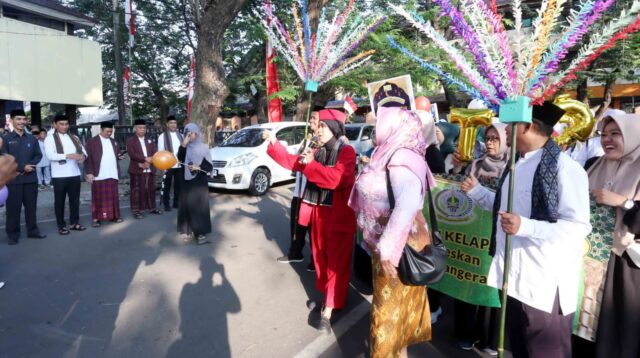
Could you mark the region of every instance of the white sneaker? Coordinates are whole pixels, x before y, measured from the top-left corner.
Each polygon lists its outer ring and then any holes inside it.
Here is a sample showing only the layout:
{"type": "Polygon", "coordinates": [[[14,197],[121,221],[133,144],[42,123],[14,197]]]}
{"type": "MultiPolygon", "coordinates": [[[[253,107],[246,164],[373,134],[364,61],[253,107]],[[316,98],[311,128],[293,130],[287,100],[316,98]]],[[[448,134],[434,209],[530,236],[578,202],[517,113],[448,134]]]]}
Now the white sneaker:
{"type": "Polygon", "coordinates": [[[486,353],[491,356],[497,356],[498,354],[499,353],[495,350],[489,347],[485,347],[485,348],[481,350],[485,353],[486,353]]]}
{"type": "Polygon", "coordinates": [[[6,284],[4,282],[0,282],[0,288],[1,288],[6,284]]]}
{"type": "Polygon", "coordinates": [[[431,313],[431,323],[432,325],[436,323],[437,323],[438,318],[442,313],[443,312],[441,307],[436,311],[431,313]]]}

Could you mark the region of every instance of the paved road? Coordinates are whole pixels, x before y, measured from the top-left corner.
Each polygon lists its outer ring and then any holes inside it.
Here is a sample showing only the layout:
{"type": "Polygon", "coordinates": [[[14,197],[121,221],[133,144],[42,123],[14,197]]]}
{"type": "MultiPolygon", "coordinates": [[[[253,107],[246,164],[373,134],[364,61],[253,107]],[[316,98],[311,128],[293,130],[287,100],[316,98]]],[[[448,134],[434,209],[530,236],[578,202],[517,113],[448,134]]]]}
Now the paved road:
{"type": "MultiPolygon", "coordinates": [[[[288,208],[292,185],[275,187],[263,198],[228,192],[212,192],[210,196],[213,231],[210,245],[196,246],[185,242],[175,234],[175,211],[139,220],[132,219],[128,209],[124,209],[125,221],[65,236],[57,236],[50,209],[43,207],[42,230],[50,235],[46,240],[22,239],[19,245],[9,247],[0,233],[0,278],[7,284],[0,292],[0,357],[356,357],[366,357],[370,297],[353,288],[349,292],[348,307],[336,318],[334,336],[322,336],[312,326],[315,316],[310,316],[304,304],[308,298],[320,298],[314,288],[314,275],[304,271],[304,264],[293,266],[276,263],[274,259],[286,251],[288,244],[288,208]]],[[[478,357],[475,353],[454,349],[451,338],[451,317],[450,313],[434,327],[434,342],[410,348],[411,357],[478,357]]],[[[80,213],[89,214],[86,201],[80,213]]],[[[89,216],[83,216],[83,223],[89,225],[89,216]]],[[[353,287],[363,286],[354,278],[353,287]]],[[[123,198],[123,205],[128,205],[128,198],[123,198]]]]}

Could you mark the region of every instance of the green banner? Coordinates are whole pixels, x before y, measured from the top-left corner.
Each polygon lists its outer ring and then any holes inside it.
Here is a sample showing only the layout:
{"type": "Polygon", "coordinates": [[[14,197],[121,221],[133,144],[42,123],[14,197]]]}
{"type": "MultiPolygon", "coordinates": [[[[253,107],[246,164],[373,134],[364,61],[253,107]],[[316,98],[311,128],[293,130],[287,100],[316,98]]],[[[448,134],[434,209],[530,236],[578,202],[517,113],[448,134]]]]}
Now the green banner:
{"type": "MultiPolygon", "coordinates": [[[[446,246],[448,254],[448,263],[447,270],[441,281],[429,287],[455,298],[473,304],[494,307],[500,307],[500,302],[497,289],[486,285],[488,273],[492,260],[488,253],[492,228],[492,210],[485,210],[473,202],[465,193],[460,190],[459,185],[463,176],[436,176],[438,186],[432,189],[433,200],[438,222],[438,227],[446,246]]],[[[429,222],[429,204],[425,195],[424,215],[429,222]]]]}

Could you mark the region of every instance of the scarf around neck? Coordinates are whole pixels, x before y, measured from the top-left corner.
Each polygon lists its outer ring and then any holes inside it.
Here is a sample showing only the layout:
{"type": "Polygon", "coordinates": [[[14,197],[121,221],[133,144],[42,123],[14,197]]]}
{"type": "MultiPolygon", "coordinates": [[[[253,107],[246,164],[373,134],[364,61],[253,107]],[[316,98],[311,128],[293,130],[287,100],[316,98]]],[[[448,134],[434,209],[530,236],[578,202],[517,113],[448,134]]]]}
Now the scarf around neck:
{"type": "MultiPolygon", "coordinates": [[[[56,149],[56,153],[61,154],[65,154],[63,145],[61,141],[60,134],[56,131],[54,131],[53,136],[56,149]]],[[[74,145],[76,150],[75,154],[83,154],[82,147],[78,138],[74,135],[67,132],[68,133],[63,133],[67,135],[68,135],[74,145]]],[[[65,164],[67,160],[62,160],[57,163],[61,164],[65,164]]]]}
{"type": "MultiPolygon", "coordinates": [[[[333,167],[337,162],[338,156],[342,149],[344,144],[334,137],[332,139],[319,149],[318,149],[314,155],[315,160],[324,166],[333,167]]],[[[308,180],[303,197],[303,201],[313,205],[332,206],[332,197],[333,191],[328,189],[321,188],[316,184],[308,180]]]]}
{"type": "MultiPolygon", "coordinates": [[[[184,130],[186,136],[193,132],[196,133],[196,137],[194,141],[190,142],[187,146],[186,151],[186,165],[192,164],[200,166],[204,159],[212,165],[212,159],[208,145],[201,142],[201,133],[199,127],[193,123],[189,123],[184,130]]],[[[185,166],[185,180],[189,181],[193,179],[198,175],[199,171],[193,172],[189,170],[185,166]]]]}
{"type": "MultiPolygon", "coordinates": [[[[164,133],[164,139],[165,149],[170,151],[175,154],[174,150],[173,145],[171,138],[171,133],[175,133],[167,130],[164,133]]],[[[176,129],[175,134],[177,135],[179,141],[182,142],[183,138],[182,134],[178,131],[176,129]]]]}

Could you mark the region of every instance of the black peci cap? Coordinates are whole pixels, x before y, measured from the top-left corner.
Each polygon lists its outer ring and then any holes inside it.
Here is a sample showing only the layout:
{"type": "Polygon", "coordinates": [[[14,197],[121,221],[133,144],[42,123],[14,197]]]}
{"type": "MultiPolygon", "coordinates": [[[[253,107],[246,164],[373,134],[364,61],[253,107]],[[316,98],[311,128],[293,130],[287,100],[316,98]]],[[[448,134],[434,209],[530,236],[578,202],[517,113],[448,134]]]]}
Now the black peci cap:
{"type": "Polygon", "coordinates": [[[15,109],[10,112],[10,118],[13,118],[17,116],[26,116],[26,114],[24,110],[22,109],[15,109]]]}
{"type": "Polygon", "coordinates": [[[533,118],[537,119],[548,125],[552,127],[560,120],[566,111],[546,100],[542,105],[534,105],[532,114],[533,118]]]}

